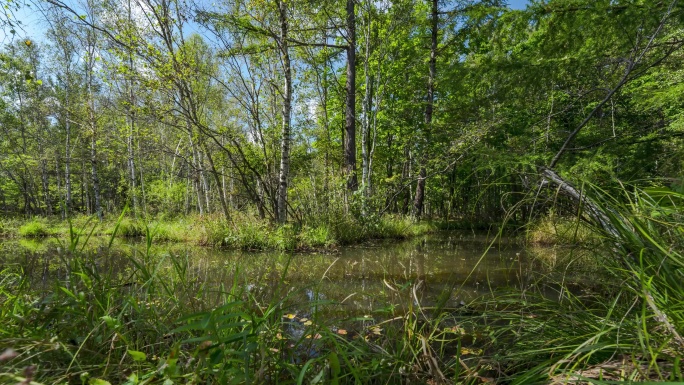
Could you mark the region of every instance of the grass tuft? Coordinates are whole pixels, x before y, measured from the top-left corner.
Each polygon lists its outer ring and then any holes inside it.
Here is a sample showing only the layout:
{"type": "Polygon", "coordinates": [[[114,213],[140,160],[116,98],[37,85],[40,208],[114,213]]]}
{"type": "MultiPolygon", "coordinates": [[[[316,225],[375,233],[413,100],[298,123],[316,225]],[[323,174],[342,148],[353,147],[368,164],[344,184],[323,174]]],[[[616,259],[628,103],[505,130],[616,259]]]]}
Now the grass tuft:
{"type": "Polygon", "coordinates": [[[46,221],[42,219],[36,218],[20,226],[18,232],[20,236],[25,237],[46,237],[51,235],[48,225],[46,221]]]}

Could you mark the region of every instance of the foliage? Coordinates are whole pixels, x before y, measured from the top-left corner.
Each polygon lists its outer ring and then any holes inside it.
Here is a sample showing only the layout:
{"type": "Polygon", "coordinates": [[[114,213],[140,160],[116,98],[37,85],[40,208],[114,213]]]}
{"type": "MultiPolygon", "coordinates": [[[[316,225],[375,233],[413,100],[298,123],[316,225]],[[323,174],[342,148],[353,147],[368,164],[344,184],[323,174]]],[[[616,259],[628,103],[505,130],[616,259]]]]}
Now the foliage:
{"type": "Polygon", "coordinates": [[[18,232],[20,236],[27,237],[45,237],[51,234],[50,233],[47,227],[46,221],[39,219],[33,219],[19,227],[18,232]]]}
{"type": "MultiPolygon", "coordinates": [[[[678,1],[618,0],[531,0],[526,10],[510,10],[502,0],[424,1],[239,1],[208,5],[197,2],[143,0],[136,2],[48,2],[43,11],[46,39],[11,39],[0,52],[0,237],[58,237],[61,251],[50,267],[64,273],[51,291],[37,290],[18,264],[0,265],[1,346],[11,346],[18,355],[0,370],[3,380],[99,383],[238,382],[476,383],[492,376],[511,384],[561,382],[616,365],[624,371],[608,380],[681,380],[683,317],[682,206],[684,138],[682,83],[684,6],[678,1]],[[409,296],[402,314],[386,311],[387,321],[343,320],[357,326],[354,337],[340,332],[339,322],[318,312],[330,303],[313,304],[306,320],[286,312],[293,292],[259,298],[242,282],[211,289],[189,272],[183,257],[153,254],[153,241],[176,241],[246,250],[325,250],[378,238],[404,238],[454,226],[525,230],[528,243],[579,244],[583,250],[568,260],[546,259],[552,269],[582,263],[603,274],[598,290],[577,291],[562,279],[550,289],[535,281],[512,293],[493,293],[457,310],[420,308],[413,286],[387,289],[409,296]],[[145,239],[143,250],[129,254],[127,271],[120,271],[82,250],[91,235],[145,239]],[[465,342],[479,344],[483,353],[462,359],[465,342]],[[380,322],[387,322],[387,331],[374,333],[380,322]],[[361,179],[359,190],[350,180],[361,179]]],[[[9,1],[0,23],[14,36],[16,2],[9,1]]],[[[275,293],[287,276],[287,265],[281,267],[275,293]]],[[[22,240],[39,252],[37,242],[22,240]]]]}
{"type": "Polygon", "coordinates": [[[529,243],[544,245],[568,245],[583,246],[589,248],[600,246],[601,240],[596,233],[592,231],[588,224],[577,218],[558,217],[552,210],[547,216],[542,217],[535,222],[531,223],[525,237],[529,243]]]}

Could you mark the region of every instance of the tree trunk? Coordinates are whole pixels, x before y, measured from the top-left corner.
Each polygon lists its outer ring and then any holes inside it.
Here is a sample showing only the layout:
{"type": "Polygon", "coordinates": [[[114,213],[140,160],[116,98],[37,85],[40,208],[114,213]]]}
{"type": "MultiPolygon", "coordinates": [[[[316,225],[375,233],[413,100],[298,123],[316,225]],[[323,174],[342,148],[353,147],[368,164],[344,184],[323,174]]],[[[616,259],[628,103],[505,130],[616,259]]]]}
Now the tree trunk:
{"type": "Polygon", "coordinates": [[[355,4],[354,0],[347,0],[346,6],[347,18],[347,69],[346,92],[345,126],[344,149],[344,163],[345,167],[344,171],[347,177],[347,186],[348,190],[355,191],[359,188],[356,173],[356,115],[355,111],[356,103],[356,83],[355,79],[356,75],[356,46],[355,13],[355,4]]]}
{"type": "Polygon", "coordinates": [[[404,149],[404,158],[405,158],[402,170],[402,184],[399,191],[405,190],[404,199],[402,206],[402,214],[409,214],[409,204],[411,197],[411,184],[410,182],[412,174],[412,158],[409,146],[405,144],[404,149]],[[408,188],[403,188],[405,182],[409,184],[408,188]]]}
{"type": "Polygon", "coordinates": [[[43,153],[41,156],[40,164],[41,168],[41,178],[43,190],[43,193],[45,201],[45,215],[52,215],[52,210],[51,199],[49,191],[49,177],[47,168],[47,164],[46,155],[43,153]]]}
{"type": "MultiPolygon", "coordinates": [[[[65,146],[65,196],[65,211],[64,217],[67,218],[70,216],[72,208],[72,195],[71,172],[71,132],[68,97],[69,98],[68,86],[67,85],[65,97],[65,129],[66,133],[65,146]]],[[[67,82],[69,77],[67,76],[67,82]]]]}
{"type": "MultiPolygon", "coordinates": [[[[205,143],[202,142],[205,153],[210,166],[213,177],[219,191],[218,195],[221,206],[226,220],[230,220],[230,212],[226,201],[225,192],[225,176],[223,180],[223,184],[219,176],[218,171],[215,166],[213,159],[205,143]]],[[[208,192],[207,195],[208,198],[208,192]]]]}
{"type": "Polygon", "coordinates": [[[290,163],[291,110],[292,90],[291,65],[288,47],[288,28],[287,9],[284,1],[278,0],[277,3],[279,11],[279,16],[281,31],[278,44],[284,69],[285,82],[283,92],[281,152],[277,208],[277,219],[279,223],[285,223],[287,219],[288,182],[290,163]]]}
{"type": "MultiPolygon", "coordinates": [[[[89,80],[88,81],[88,98],[89,96],[88,106],[89,120],[91,131],[90,161],[91,165],[91,174],[93,187],[94,201],[94,210],[100,222],[103,219],[101,203],[99,180],[97,172],[97,151],[96,144],[97,124],[94,113],[95,110],[93,93],[92,92],[92,79],[93,73],[92,62],[91,62],[88,69],[89,80]]],[[[92,55],[91,56],[90,60],[93,60],[92,55]]]]}
{"type": "MultiPolygon", "coordinates": [[[[127,115],[129,126],[129,131],[127,141],[128,158],[129,178],[130,176],[129,185],[130,198],[132,199],[134,217],[137,216],[138,206],[136,188],[135,166],[134,155],[134,140],[133,136],[135,131],[135,113],[134,109],[135,97],[133,90],[133,81],[131,77],[127,83],[128,108],[127,115]]],[[[128,59],[129,71],[134,72],[133,59],[133,54],[130,48],[128,51],[128,59]]],[[[132,22],[132,9],[131,0],[128,0],[128,18],[129,22],[132,22]]]]}
{"type": "Polygon", "coordinates": [[[191,127],[189,121],[187,121],[188,129],[188,133],[191,147],[192,159],[193,164],[191,165],[193,169],[193,185],[196,191],[197,197],[197,202],[199,214],[202,215],[204,214],[204,210],[202,194],[202,188],[200,180],[201,176],[200,174],[201,166],[199,162],[198,152],[197,152],[192,136],[191,127]]]}
{"type": "MultiPolygon", "coordinates": [[[[371,21],[370,12],[368,12],[368,19],[366,22],[366,42],[364,60],[364,97],[362,105],[362,114],[363,118],[362,123],[361,143],[362,165],[362,188],[365,196],[370,196],[370,177],[369,142],[371,119],[371,108],[373,93],[373,86],[369,71],[369,63],[371,51],[371,21]]],[[[365,200],[364,202],[364,214],[365,212],[365,200]]],[[[370,3],[369,8],[370,11],[370,3]]]]}
{"type": "Polygon", "coordinates": [[[93,126],[93,132],[91,140],[91,170],[93,187],[94,199],[95,199],[94,206],[95,211],[100,222],[103,218],[101,202],[101,196],[100,192],[99,179],[97,171],[97,158],[96,141],[96,137],[95,132],[93,126]]]}
{"type": "Polygon", "coordinates": [[[434,95],[434,84],[436,73],[437,40],[438,36],[438,0],[432,0],[431,25],[431,48],[429,66],[429,72],[427,96],[427,101],[425,111],[424,129],[423,136],[424,134],[423,143],[424,147],[420,158],[421,164],[417,182],[414,203],[414,213],[415,217],[419,218],[423,215],[425,192],[425,186],[427,174],[427,164],[429,160],[429,149],[431,129],[433,115],[434,95]]]}

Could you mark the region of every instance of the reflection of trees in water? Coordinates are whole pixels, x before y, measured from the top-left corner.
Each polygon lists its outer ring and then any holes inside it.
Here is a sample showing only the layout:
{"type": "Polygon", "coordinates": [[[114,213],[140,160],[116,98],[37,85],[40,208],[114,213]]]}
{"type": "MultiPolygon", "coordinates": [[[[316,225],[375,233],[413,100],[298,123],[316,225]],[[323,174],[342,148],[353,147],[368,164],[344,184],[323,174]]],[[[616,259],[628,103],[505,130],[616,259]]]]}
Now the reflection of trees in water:
{"type": "MultiPolygon", "coordinates": [[[[338,309],[371,309],[391,303],[405,303],[407,296],[411,301],[411,287],[422,281],[417,293],[419,301],[429,304],[435,300],[446,287],[460,289],[451,300],[458,302],[503,286],[523,286],[530,281],[533,270],[518,254],[523,250],[510,244],[495,245],[485,257],[481,255],[488,245],[487,238],[449,234],[423,237],[405,241],[391,241],[372,243],[344,249],[338,254],[311,254],[255,253],[216,250],[195,247],[185,244],[153,245],[149,256],[154,264],[161,264],[159,271],[171,280],[178,279],[174,274],[171,258],[184,262],[186,288],[190,291],[202,292],[207,301],[218,300],[234,284],[259,301],[267,301],[290,294],[292,300],[303,304],[310,303],[313,293],[329,300],[340,302],[348,298],[338,309]],[[468,281],[460,287],[469,275],[468,281]]],[[[1,263],[19,263],[36,284],[50,286],[54,280],[64,280],[67,266],[54,245],[40,246],[49,251],[38,253],[10,251],[7,247],[1,263]]],[[[86,250],[88,264],[95,270],[116,274],[122,282],[131,279],[133,267],[130,258],[141,261],[148,257],[144,245],[120,244],[110,251],[103,247],[93,247],[86,250]]]]}

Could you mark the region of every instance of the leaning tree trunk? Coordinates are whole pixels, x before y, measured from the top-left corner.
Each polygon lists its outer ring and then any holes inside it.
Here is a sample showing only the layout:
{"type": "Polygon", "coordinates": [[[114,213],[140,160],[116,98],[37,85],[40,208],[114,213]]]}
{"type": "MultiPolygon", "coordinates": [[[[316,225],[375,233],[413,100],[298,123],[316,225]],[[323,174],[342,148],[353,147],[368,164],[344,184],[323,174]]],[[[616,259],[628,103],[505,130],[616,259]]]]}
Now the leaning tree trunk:
{"type": "MultiPolygon", "coordinates": [[[[566,181],[551,169],[542,167],[540,172],[545,181],[556,184],[561,192],[570,197],[589,217],[604,233],[615,240],[613,247],[615,254],[624,256],[623,264],[628,271],[630,268],[626,258],[631,258],[633,264],[639,264],[638,256],[641,250],[625,250],[624,245],[619,242],[620,236],[619,231],[603,209],[597,205],[595,201],[582,192],[577,190],[570,182],[566,181]]],[[[684,347],[684,339],[671,323],[667,316],[657,305],[651,293],[647,289],[644,292],[644,299],[655,315],[654,319],[671,334],[673,338],[680,347],[684,347]]],[[[635,276],[636,286],[641,285],[641,278],[635,276]]],[[[621,216],[617,213],[611,212],[616,218],[621,216]]],[[[609,207],[604,210],[610,210],[609,207]]]]}

